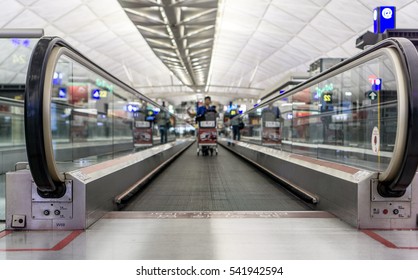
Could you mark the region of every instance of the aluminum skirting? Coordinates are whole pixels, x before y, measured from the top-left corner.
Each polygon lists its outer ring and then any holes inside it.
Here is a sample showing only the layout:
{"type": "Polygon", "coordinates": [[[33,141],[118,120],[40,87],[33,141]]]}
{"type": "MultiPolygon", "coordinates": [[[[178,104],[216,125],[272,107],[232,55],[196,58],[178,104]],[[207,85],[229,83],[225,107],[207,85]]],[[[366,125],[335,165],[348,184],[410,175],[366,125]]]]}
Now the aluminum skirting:
{"type": "MultiPolygon", "coordinates": [[[[251,162],[283,182],[296,193],[304,193],[318,199],[313,209],[328,211],[356,228],[374,228],[385,229],[408,228],[417,229],[418,202],[417,192],[412,189],[406,196],[399,198],[394,198],[381,202],[372,201],[372,181],[377,178],[377,173],[340,164],[285,152],[275,149],[258,145],[231,140],[223,138],[218,143],[251,162]],[[392,213],[397,213],[396,208],[402,213],[395,215],[392,213]]],[[[418,187],[418,178],[412,183],[418,187]]]]}
{"type": "Polygon", "coordinates": [[[143,178],[157,168],[163,167],[163,163],[172,159],[175,155],[179,154],[193,143],[194,139],[188,140],[179,140],[175,142],[153,147],[149,149],[70,172],[66,174],[69,193],[64,198],[51,200],[42,199],[37,196],[36,188],[33,184],[31,175],[29,170],[23,170],[7,173],[6,178],[6,229],[40,230],[57,229],[67,230],[86,229],[108,212],[116,209],[115,198],[128,189],[133,187],[143,178]]]}

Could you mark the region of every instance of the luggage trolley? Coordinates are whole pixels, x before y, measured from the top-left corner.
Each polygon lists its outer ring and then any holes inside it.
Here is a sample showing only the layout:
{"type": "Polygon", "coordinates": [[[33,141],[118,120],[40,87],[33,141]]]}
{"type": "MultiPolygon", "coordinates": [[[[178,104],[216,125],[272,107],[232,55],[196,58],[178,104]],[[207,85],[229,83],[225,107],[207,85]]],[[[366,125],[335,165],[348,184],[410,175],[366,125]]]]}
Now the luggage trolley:
{"type": "Polygon", "coordinates": [[[198,139],[197,144],[198,145],[197,150],[197,154],[199,157],[200,152],[204,155],[209,155],[209,151],[212,156],[214,152],[218,155],[217,138],[216,116],[216,112],[207,111],[205,114],[203,119],[198,121],[198,131],[197,135],[198,139]]]}

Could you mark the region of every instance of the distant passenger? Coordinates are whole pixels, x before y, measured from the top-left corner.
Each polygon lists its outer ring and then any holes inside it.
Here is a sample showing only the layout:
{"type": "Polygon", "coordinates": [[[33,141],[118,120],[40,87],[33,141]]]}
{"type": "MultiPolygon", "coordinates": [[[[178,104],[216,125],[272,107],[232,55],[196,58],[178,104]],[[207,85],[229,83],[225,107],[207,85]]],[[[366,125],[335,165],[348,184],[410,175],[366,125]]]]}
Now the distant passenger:
{"type": "Polygon", "coordinates": [[[166,111],[165,110],[165,104],[163,101],[163,107],[157,115],[156,118],[157,126],[158,124],[159,128],[161,140],[160,139],[161,144],[166,143],[167,143],[167,131],[169,127],[170,117],[168,112],[166,111]]]}
{"type": "MultiPolygon", "coordinates": [[[[216,116],[217,112],[216,111],[216,107],[211,105],[211,98],[210,96],[206,96],[204,100],[204,105],[197,108],[196,117],[196,123],[207,120],[214,121],[215,121],[216,124],[216,116]],[[209,116],[205,115],[210,112],[213,114],[208,114],[209,116]]],[[[209,153],[209,147],[204,145],[202,149],[202,154],[204,155],[208,155],[209,153]]]]}
{"type": "Polygon", "coordinates": [[[273,103],[268,104],[268,107],[264,108],[262,112],[262,116],[265,122],[266,121],[275,121],[275,120],[280,118],[280,108],[279,110],[278,106],[273,106],[273,103]],[[269,117],[274,119],[270,119],[266,120],[265,118],[269,118],[269,117]]]}
{"type": "Polygon", "coordinates": [[[204,104],[205,105],[198,107],[196,114],[196,121],[199,121],[204,119],[204,117],[205,113],[209,111],[217,113],[216,112],[216,107],[211,105],[211,98],[210,96],[206,96],[204,100],[204,104]]]}
{"type": "Polygon", "coordinates": [[[236,116],[230,116],[232,117],[231,121],[233,136],[233,140],[241,141],[240,140],[240,129],[241,129],[240,125],[242,122],[241,116],[238,114],[234,115],[236,116]]]}

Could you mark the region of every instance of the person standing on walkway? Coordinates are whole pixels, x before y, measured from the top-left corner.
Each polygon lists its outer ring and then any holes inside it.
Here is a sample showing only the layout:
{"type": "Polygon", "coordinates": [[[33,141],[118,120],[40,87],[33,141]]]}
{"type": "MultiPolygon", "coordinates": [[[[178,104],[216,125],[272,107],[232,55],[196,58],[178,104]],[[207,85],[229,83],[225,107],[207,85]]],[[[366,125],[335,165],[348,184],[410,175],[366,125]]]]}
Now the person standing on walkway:
{"type": "Polygon", "coordinates": [[[160,142],[161,144],[166,143],[167,143],[167,134],[169,118],[170,117],[168,112],[165,109],[165,104],[163,101],[163,107],[157,115],[156,117],[156,121],[159,128],[160,134],[160,138],[161,136],[160,142]]]}

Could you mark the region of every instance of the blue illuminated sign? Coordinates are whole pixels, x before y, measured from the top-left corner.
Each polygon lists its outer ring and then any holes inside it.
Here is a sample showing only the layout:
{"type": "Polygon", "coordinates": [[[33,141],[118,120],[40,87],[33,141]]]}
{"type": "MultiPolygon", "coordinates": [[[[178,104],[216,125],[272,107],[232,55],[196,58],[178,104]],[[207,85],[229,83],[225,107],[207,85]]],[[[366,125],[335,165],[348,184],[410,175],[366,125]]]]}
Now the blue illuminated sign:
{"type": "Polygon", "coordinates": [[[381,90],[382,79],[378,78],[376,79],[374,79],[372,85],[372,90],[375,91],[381,90]]]}
{"type": "Polygon", "coordinates": [[[59,88],[59,92],[58,94],[59,98],[66,98],[67,96],[67,88],[59,88]]]}
{"type": "Polygon", "coordinates": [[[53,79],[53,84],[56,85],[60,85],[62,84],[63,74],[63,73],[58,72],[54,72],[53,79]]]}
{"type": "Polygon", "coordinates": [[[149,121],[154,121],[155,117],[155,113],[156,114],[153,110],[147,110],[147,115],[146,120],[149,121]]]}
{"type": "Polygon", "coordinates": [[[396,28],[396,7],[392,6],[382,6],[374,9],[373,13],[374,25],[374,33],[382,33],[387,29],[392,29],[396,28]]]}
{"type": "Polygon", "coordinates": [[[28,47],[30,46],[30,40],[28,39],[21,39],[17,38],[14,38],[10,39],[12,44],[17,47],[17,46],[21,46],[28,47]]]}
{"type": "Polygon", "coordinates": [[[128,104],[126,107],[126,111],[131,112],[135,112],[139,111],[139,106],[134,104],[128,104]]]}
{"type": "Polygon", "coordinates": [[[94,99],[99,100],[100,98],[100,89],[93,89],[92,92],[91,96],[93,100],[94,99]]]}

